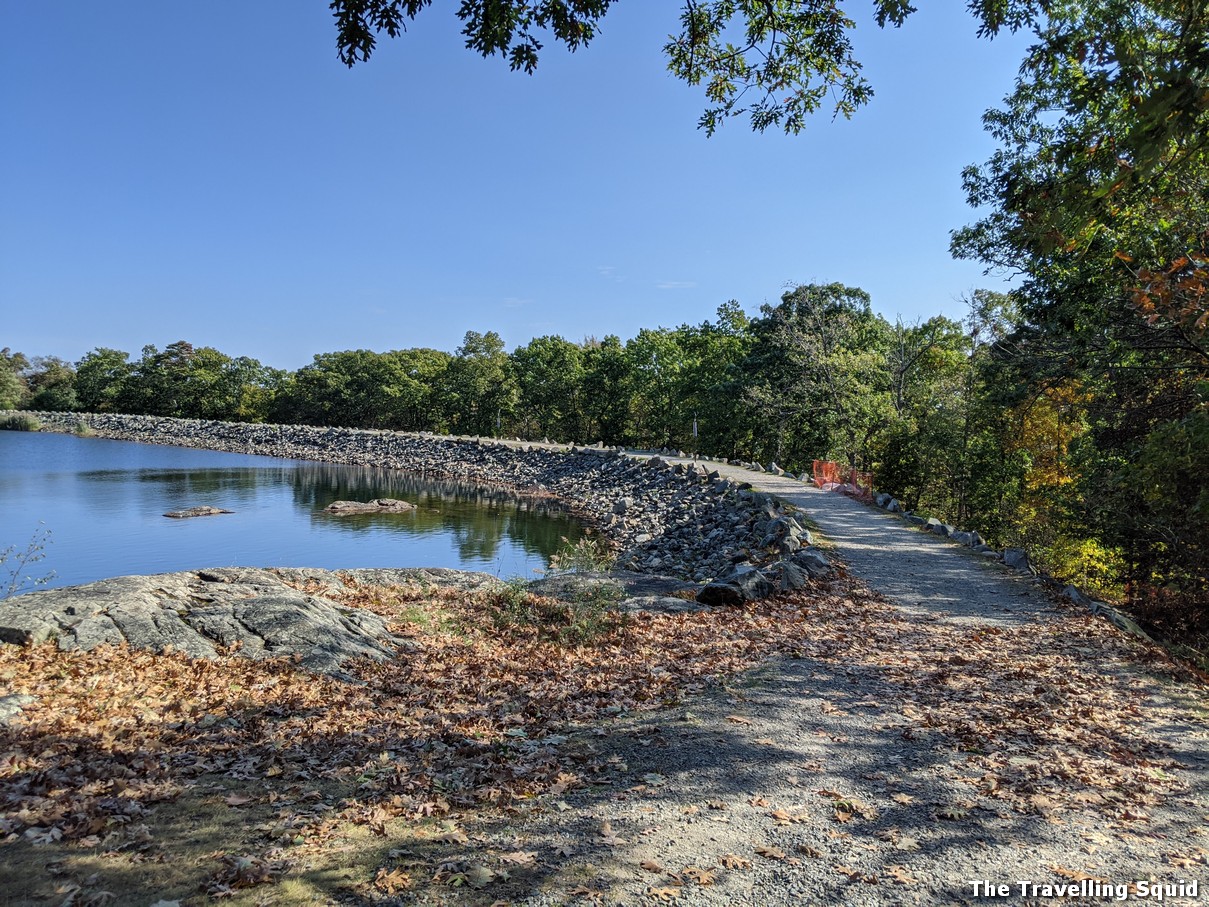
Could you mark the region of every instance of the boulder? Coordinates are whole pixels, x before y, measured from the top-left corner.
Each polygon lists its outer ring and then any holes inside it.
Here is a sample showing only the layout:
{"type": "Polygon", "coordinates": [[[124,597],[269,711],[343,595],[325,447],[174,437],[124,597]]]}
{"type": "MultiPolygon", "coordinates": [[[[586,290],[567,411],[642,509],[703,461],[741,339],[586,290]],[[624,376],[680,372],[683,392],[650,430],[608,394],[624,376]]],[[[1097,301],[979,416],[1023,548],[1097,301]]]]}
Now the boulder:
{"type": "Polygon", "coordinates": [[[757,600],[768,597],[774,592],[774,585],[760,570],[750,563],[741,563],[736,565],[719,578],[719,582],[735,586],[746,600],[757,600]]]}
{"type": "Polygon", "coordinates": [[[181,519],[215,515],[230,514],[234,511],[208,506],[196,506],[188,509],[165,512],[163,516],[176,519],[181,519]]]}
{"type": "Polygon", "coordinates": [[[343,501],[336,501],[325,508],[323,512],[335,515],[346,515],[370,513],[399,513],[414,510],[415,506],[405,501],[386,498],[365,502],[343,501]]]}
{"type": "Polygon", "coordinates": [[[802,589],[809,585],[810,575],[804,568],[800,567],[791,560],[782,560],[779,565],[778,587],[782,591],[793,591],[802,589]]]}
{"type": "Polygon", "coordinates": [[[956,530],[954,526],[939,521],[929,517],[926,524],[928,530],[942,537],[951,537],[956,530]]]}
{"type": "Polygon", "coordinates": [[[832,570],[832,566],[827,558],[818,548],[808,547],[794,553],[792,561],[807,572],[811,578],[818,578],[826,575],[832,570]]]}
{"type": "Polygon", "coordinates": [[[1033,572],[1026,549],[1013,547],[1004,549],[1003,554],[1003,562],[1008,566],[1014,569],[1024,572],[1033,572]]]}
{"type": "Polygon", "coordinates": [[[699,603],[712,606],[735,606],[742,605],[745,599],[743,594],[736,584],[714,581],[704,586],[697,594],[696,598],[699,603]]]}
{"type": "Polygon", "coordinates": [[[1062,596],[1073,603],[1085,607],[1089,607],[1092,603],[1092,599],[1073,585],[1067,585],[1062,591],[1062,596]]]}
{"type": "Polygon", "coordinates": [[[26,694],[11,694],[0,697],[0,728],[8,725],[12,719],[19,715],[24,707],[32,704],[37,701],[37,697],[26,694]]]}

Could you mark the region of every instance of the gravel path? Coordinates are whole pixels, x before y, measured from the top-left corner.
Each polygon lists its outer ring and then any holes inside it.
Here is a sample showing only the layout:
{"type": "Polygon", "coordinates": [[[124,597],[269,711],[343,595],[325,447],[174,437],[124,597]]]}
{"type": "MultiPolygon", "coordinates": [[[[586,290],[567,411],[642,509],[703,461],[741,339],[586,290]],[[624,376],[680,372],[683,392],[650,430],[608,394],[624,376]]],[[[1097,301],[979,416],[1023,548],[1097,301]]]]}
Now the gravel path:
{"type": "MultiPolygon", "coordinates": [[[[1209,738],[1204,684],[1156,650],[1076,608],[1051,601],[1031,580],[871,507],[785,479],[724,467],[721,471],[804,508],[851,574],[785,606],[804,621],[802,657],[773,663],[665,713],[625,716],[607,728],[577,734],[566,744],[585,784],[525,806],[507,821],[489,820],[466,829],[483,848],[534,855],[509,895],[526,903],[852,904],[1101,903],[1124,899],[1158,902],[1148,889],[1166,882],[1163,903],[1201,903],[1209,884],[1209,738]],[[1007,896],[986,897],[974,880],[1009,886],[1007,896]]],[[[484,891],[466,895],[489,904],[496,896],[484,891]]]]}

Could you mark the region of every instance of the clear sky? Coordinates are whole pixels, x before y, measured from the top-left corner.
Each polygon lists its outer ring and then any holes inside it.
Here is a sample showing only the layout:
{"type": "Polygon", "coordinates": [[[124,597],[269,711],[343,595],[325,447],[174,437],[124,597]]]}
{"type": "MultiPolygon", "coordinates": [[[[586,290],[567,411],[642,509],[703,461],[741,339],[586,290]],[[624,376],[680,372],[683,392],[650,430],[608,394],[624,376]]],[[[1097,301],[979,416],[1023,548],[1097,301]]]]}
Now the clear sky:
{"type": "Polygon", "coordinates": [[[372,61],[349,70],[337,61],[327,0],[208,0],[199,4],[154,0],[0,0],[0,347],[75,360],[98,345],[130,351],[183,339],[286,368],[300,368],[317,352],[425,346],[453,351],[467,330],[497,330],[511,348],[539,335],[632,337],[640,328],[702,322],[732,297],[751,313],[794,283],[837,281],[869,290],[877,310],[891,319],[962,314],[958,296],[976,287],[1004,288],[1001,279],[948,256],[949,231],[973,219],[959,186],[962,166],[985,160],[994,148],[979,119],[1009,91],[1026,43],[1022,36],[980,41],[961,2],[925,2],[901,30],[879,31],[860,2],[856,46],[877,96],[850,121],[818,115],[802,135],[755,134],[738,119],[709,139],[695,127],[705,97],[668,75],[660,49],[675,23],[678,0],[618,2],[595,43],[572,55],[551,43],[532,78],[464,50],[452,4],[436,3],[398,40],[383,39],[372,61]]]}

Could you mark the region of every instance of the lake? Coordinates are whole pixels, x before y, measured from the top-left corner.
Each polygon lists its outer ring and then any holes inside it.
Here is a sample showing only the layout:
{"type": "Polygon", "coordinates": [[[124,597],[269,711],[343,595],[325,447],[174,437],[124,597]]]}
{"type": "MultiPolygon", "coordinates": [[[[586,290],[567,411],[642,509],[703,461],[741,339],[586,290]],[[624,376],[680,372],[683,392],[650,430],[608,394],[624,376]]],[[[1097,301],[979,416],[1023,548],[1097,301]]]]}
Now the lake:
{"type": "MultiPolygon", "coordinates": [[[[333,569],[363,567],[444,567],[487,571],[505,578],[535,575],[565,539],[580,539],[583,527],[550,501],[518,496],[470,483],[424,479],[406,472],[42,433],[0,431],[0,552],[12,545],[22,552],[38,532],[48,532],[44,560],[29,566],[21,575],[55,577],[38,589],[78,584],[118,575],[159,573],[219,566],[301,566],[333,569]],[[404,499],[417,507],[408,513],[332,516],[321,511],[334,500],[404,499]],[[201,505],[230,509],[232,514],[185,519],[165,518],[163,513],[201,505]]],[[[15,563],[12,555],[0,568],[0,598],[8,588],[15,563]]]]}

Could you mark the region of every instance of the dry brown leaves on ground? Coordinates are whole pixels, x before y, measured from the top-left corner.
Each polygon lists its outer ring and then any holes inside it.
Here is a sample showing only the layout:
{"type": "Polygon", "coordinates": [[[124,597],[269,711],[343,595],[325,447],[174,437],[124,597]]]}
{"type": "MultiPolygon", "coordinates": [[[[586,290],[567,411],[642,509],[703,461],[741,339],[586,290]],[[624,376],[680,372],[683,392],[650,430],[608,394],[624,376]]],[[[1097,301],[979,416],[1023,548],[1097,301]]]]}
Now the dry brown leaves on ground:
{"type": "MultiPolygon", "coordinates": [[[[497,598],[414,588],[368,589],[350,585],[346,603],[383,613],[408,643],[394,661],[353,665],[351,680],[312,676],[287,661],[255,662],[232,656],[210,662],[110,647],[86,653],[0,646],[0,686],[38,698],[10,727],[0,727],[0,842],[157,860],[171,854],[173,840],[149,840],[147,813],[204,781],[227,778],[243,786],[221,801],[231,810],[271,806],[273,819],[217,856],[198,885],[216,895],[277,880],[289,872],[286,853],[324,846],[342,822],[383,834],[390,821],[428,822],[455,813],[504,808],[516,799],[578,787],[607,768],[565,742],[576,729],[627,710],[659,707],[773,656],[807,657],[875,672],[896,691],[885,704],[886,721],[901,725],[904,738],[924,730],[967,752],[978,792],[1033,813],[1070,801],[1116,816],[1160,797],[1171,785],[1158,744],[1128,731],[1140,715],[1134,674],[1103,667],[1138,659],[1139,645],[1074,612],[1018,629],[969,629],[905,616],[850,580],[741,609],[612,620],[590,645],[559,644],[541,629],[493,621],[497,598]]],[[[416,883],[410,875],[368,872],[364,885],[398,890],[416,883]]],[[[478,883],[466,867],[449,866],[430,875],[438,882],[478,883]]]]}

